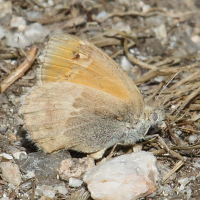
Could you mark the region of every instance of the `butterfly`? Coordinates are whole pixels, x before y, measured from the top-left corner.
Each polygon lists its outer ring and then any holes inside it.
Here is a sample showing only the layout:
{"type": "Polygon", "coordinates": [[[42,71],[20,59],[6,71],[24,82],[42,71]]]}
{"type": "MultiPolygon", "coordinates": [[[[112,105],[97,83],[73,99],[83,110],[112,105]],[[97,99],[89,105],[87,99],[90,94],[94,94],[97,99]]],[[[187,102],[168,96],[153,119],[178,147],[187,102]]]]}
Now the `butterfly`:
{"type": "Polygon", "coordinates": [[[102,51],[87,41],[68,34],[59,34],[51,38],[46,48],[44,59],[40,74],[41,83],[35,86],[26,97],[20,112],[24,115],[24,127],[28,133],[28,137],[36,143],[38,147],[49,153],[62,149],[69,149],[86,153],[104,152],[108,148],[116,144],[132,145],[144,138],[150,127],[164,120],[162,112],[158,109],[145,105],[143,98],[137,87],[124,71],[108,56],[102,51]]]}

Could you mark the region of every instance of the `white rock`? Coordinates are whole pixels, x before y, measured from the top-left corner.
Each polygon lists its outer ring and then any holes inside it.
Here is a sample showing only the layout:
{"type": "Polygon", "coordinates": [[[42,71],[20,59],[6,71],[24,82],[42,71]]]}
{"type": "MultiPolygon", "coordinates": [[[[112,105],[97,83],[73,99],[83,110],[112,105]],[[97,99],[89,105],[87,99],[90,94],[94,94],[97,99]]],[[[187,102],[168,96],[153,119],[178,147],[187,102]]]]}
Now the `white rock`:
{"type": "Polygon", "coordinates": [[[53,188],[49,187],[48,188],[44,188],[43,193],[43,195],[47,197],[54,198],[56,193],[56,192],[53,188]]]}
{"type": "Polygon", "coordinates": [[[54,1],[52,0],[48,0],[49,7],[50,6],[54,6],[54,1]]]}
{"type": "Polygon", "coordinates": [[[149,5],[145,4],[143,4],[142,9],[144,12],[148,11],[151,7],[149,5]]]}
{"type": "Polygon", "coordinates": [[[13,160],[13,158],[10,154],[2,153],[1,155],[0,153],[0,157],[2,157],[2,159],[11,160],[13,160]]]}
{"type": "Polygon", "coordinates": [[[69,186],[72,187],[80,187],[82,185],[83,181],[79,179],[75,178],[74,179],[73,177],[69,179],[69,186]]]}
{"type": "Polygon", "coordinates": [[[115,29],[119,31],[123,31],[127,33],[130,33],[131,32],[131,28],[130,25],[126,24],[123,22],[119,22],[111,27],[113,28],[111,29],[115,29]]]}
{"type": "Polygon", "coordinates": [[[187,195],[185,196],[187,196],[187,200],[191,199],[192,191],[190,187],[191,186],[187,186],[186,190],[185,191],[187,195]]]}
{"type": "Polygon", "coordinates": [[[157,27],[154,29],[156,36],[156,38],[160,39],[160,40],[168,38],[167,37],[167,32],[165,24],[161,24],[161,25],[157,27]]]}
{"type": "Polygon", "coordinates": [[[107,12],[105,10],[101,12],[96,16],[96,20],[99,20],[105,18],[107,14],[107,12]]]}
{"type": "Polygon", "coordinates": [[[36,11],[26,11],[26,15],[28,20],[37,19],[41,19],[42,18],[42,14],[40,12],[36,11]]]}
{"type": "Polygon", "coordinates": [[[22,32],[18,32],[14,33],[9,32],[7,33],[6,34],[6,42],[7,46],[16,47],[23,48],[27,46],[31,45],[31,40],[25,36],[22,32]]]}
{"type": "Polygon", "coordinates": [[[10,183],[8,183],[8,188],[13,190],[13,188],[14,190],[16,186],[14,184],[10,183]]]}
{"type": "Polygon", "coordinates": [[[19,17],[14,15],[13,14],[12,19],[10,23],[10,26],[15,28],[19,28],[17,29],[21,31],[25,30],[26,26],[26,22],[24,18],[23,17],[19,17]]]}
{"type": "Polygon", "coordinates": [[[0,2],[0,18],[4,17],[6,14],[12,14],[12,2],[10,1],[2,1],[4,2],[0,2]]]}
{"type": "Polygon", "coordinates": [[[129,60],[128,60],[126,56],[122,56],[121,61],[121,67],[123,70],[128,72],[129,71],[130,71],[133,66],[132,65],[129,60]]]}
{"type": "Polygon", "coordinates": [[[18,160],[28,159],[26,158],[28,157],[26,152],[24,151],[21,151],[13,153],[13,157],[18,160]]]}
{"type": "Polygon", "coordinates": [[[154,80],[160,83],[164,80],[164,76],[157,76],[157,78],[156,76],[154,80]]]}
{"type": "Polygon", "coordinates": [[[194,162],[193,166],[197,168],[200,168],[200,163],[198,162],[194,162]]]}
{"type": "Polygon", "coordinates": [[[33,43],[38,42],[43,42],[46,36],[49,35],[50,31],[46,28],[41,25],[42,24],[36,23],[34,23],[29,26],[26,27],[24,35],[23,33],[18,31],[18,32],[13,33],[9,32],[6,35],[6,42],[7,46],[16,47],[25,48],[23,47],[29,46],[33,43]]]}
{"type": "Polygon", "coordinates": [[[4,28],[0,25],[0,39],[1,39],[5,36],[5,32],[4,28]]]}
{"type": "Polygon", "coordinates": [[[189,177],[188,179],[188,177],[184,178],[179,178],[178,181],[180,184],[179,190],[182,191],[180,190],[184,190],[186,185],[191,181],[195,181],[196,178],[193,176],[189,177]]]}
{"type": "Polygon", "coordinates": [[[189,136],[188,140],[189,140],[190,143],[194,143],[198,138],[198,136],[196,134],[194,135],[189,136]]]}
{"type": "Polygon", "coordinates": [[[2,162],[0,165],[2,172],[2,178],[6,181],[15,185],[20,185],[21,181],[22,181],[21,179],[21,175],[18,165],[14,163],[10,162],[2,162]]]}
{"type": "Polygon", "coordinates": [[[65,195],[69,192],[68,191],[67,188],[63,185],[58,185],[60,186],[55,186],[54,189],[55,190],[59,193],[65,195]]]}
{"type": "Polygon", "coordinates": [[[48,36],[50,33],[50,31],[46,28],[40,24],[38,23],[35,23],[31,24],[29,27],[28,25],[25,31],[25,36],[31,40],[33,42],[31,43],[38,42],[43,42],[46,36],[48,36]]]}
{"type": "Polygon", "coordinates": [[[56,192],[52,186],[42,185],[41,186],[37,186],[36,189],[35,194],[38,196],[43,196],[51,198],[54,198],[56,193],[56,192]]]}
{"type": "Polygon", "coordinates": [[[122,4],[123,6],[126,5],[126,6],[130,5],[131,2],[128,0],[118,0],[119,4],[122,4]]]}
{"type": "Polygon", "coordinates": [[[26,179],[29,179],[35,177],[35,175],[34,171],[28,171],[27,174],[26,174],[22,176],[26,179]]]}
{"type": "Polygon", "coordinates": [[[112,199],[119,200],[131,200],[135,199],[151,194],[155,189],[154,185],[157,179],[158,175],[158,171],[155,164],[156,163],[156,159],[151,152],[145,152],[141,151],[141,152],[134,153],[127,155],[123,155],[112,159],[106,162],[96,166],[88,170],[84,175],[83,179],[87,184],[90,192],[93,199],[104,200],[108,200],[112,199]]]}

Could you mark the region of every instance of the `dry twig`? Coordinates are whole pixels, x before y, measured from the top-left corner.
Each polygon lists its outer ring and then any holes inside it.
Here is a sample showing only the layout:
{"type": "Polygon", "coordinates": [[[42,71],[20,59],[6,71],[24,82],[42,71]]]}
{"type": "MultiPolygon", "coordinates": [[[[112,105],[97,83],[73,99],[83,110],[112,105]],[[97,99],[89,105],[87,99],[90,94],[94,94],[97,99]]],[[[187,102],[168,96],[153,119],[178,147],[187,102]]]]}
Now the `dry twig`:
{"type": "Polygon", "coordinates": [[[36,54],[38,50],[39,49],[35,46],[32,46],[30,50],[28,51],[27,58],[21,65],[7,76],[2,82],[0,86],[1,93],[2,93],[13,83],[19,78],[27,71],[34,61],[35,59],[36,54]]]}
{"type": "Polygon", "coordinates": [[[154,70],[156,69],[156,67],[152,65],[150,65],[139,60],[135,58],[128,53],[128,49],[127,40],[124,40],[124,50],[126,55],[129,60],[135,64],[136,64],[142,67],[142,68],[154,70]]]}
{"type": "Polygon", "coordinates": [[[164,10],[160,8],[152,8],[154,9],[150,9],[147,11],[143,12],[131,11],[125,12],[111,13],[109,14],[104,18],[98,21],[101,23],[105,21],[110,18],[117,16],[121,17],[128,16],[134,16],[149,17],[157,15],[165,16],[173,18],[184,18],[189,17],[193,15],[199,14],[199,11],[190,11],[183,13],[171,13],[164,10]]]}

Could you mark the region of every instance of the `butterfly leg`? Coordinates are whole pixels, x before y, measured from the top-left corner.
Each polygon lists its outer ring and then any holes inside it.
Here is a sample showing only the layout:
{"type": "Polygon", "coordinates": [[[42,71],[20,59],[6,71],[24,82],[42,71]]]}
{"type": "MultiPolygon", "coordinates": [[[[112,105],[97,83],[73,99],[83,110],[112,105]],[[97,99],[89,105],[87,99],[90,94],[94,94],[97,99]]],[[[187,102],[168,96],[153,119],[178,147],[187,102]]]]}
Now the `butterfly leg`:
{"type": "Polygon", "coordinates": [[[105,152],[107,148],[105,148],[101,150],[94,153],[87,154],[89,155],[89,156],[96,160],[97,160],[103,157],[103,155],[105,152]]]}

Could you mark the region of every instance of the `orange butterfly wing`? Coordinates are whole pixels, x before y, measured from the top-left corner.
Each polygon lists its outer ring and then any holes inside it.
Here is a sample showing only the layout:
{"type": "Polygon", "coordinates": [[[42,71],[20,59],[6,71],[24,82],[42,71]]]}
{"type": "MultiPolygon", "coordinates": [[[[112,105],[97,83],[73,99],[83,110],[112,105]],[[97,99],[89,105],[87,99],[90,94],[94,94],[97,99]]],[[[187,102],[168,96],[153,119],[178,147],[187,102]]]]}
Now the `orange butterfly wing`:
{"type": "Polygon", "coordinates": [[[134,113],[139,116],[143,113],[144,109],[144,104],[143,99],[139,91],[136,86],[132,81],[115,62],[99,49],[90,43],[84,40],[82,40],[74,36],[66,34],[61,34],[54,37],[50,40],[46,49],[46,53],[44,58],[44,62],[41,71],[41,79],[43,83],[52,82],[71,82],[76,83],[94,88],[103,91],[121,99],[127,102],[131,103],[132,108],[134,113]]]}

